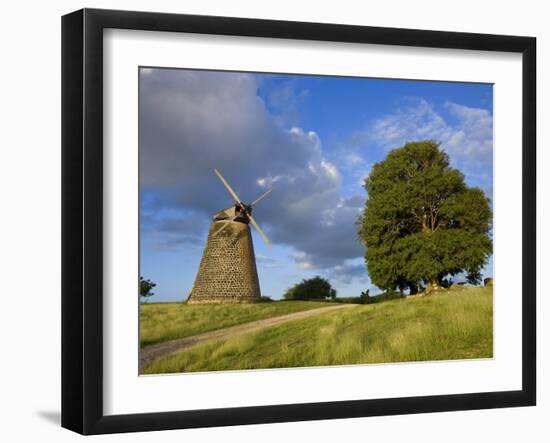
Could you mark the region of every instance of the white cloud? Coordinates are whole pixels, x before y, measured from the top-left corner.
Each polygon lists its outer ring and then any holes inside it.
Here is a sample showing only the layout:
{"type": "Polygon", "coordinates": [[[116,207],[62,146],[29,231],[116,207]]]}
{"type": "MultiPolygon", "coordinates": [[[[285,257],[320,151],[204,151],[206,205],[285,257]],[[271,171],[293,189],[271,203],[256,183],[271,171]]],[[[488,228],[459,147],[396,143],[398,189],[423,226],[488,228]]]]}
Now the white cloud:
{"type": "Polygon", "coordinates": [[[256,262],[260,268],[271,269],[278,268],[280,267],[280,263],[275,259],[271,257],[262,255],[257,253],[256,258],[256,262]]]}
{"type": "Polygon", "coordinates": [[[424,139],[433,139],[442,142],[442,148],[446,150],[455,161],[471,160],[485,162],[491,159],[493,142],[493,122],[491,113],[487,110],[464,106],[449,101],[445,103],[445,108],[457,121],[456,125],[444,119],[440,113],[436,112],[433,106],[423,99],[415,99],[410,105],[400,109],[395,113],[376,120],[368,131],[373,140],[378,142],[385,148],[390,149],[401,146],[408,141],[424,139]]]}
{"type": "Polygon", "coordinates": [[[357,179],[356,183],[360,186],[373,165],[367,162],[367,158],[381,157],[389,150],[402,146],[409,141],[431,139],[441,142],[441,146],[449,155],[453,166],[460,168],[472,182],[483,187],[488,194],[492,194],[493,118],[488,110],[464,106],[453,102],[446,102],[444,108],[450,116],[444,118],[443,113],[439,112],[426,100],[409,98],[404,105],[392,113],[377,119],[367,125],[366,129],[353,134],[340,148],[336,164],[357,179]],[[376,153],[381,149],[383,153],[376,153]]]}
{"type": "Polygon", "coordinates": [[[325,160],[322,160],[320,164],[321,164],[321,166],[330,177],[334,180],[340,180],[340,175],[335,165],[325,160]]]}
{"type": "Polygon", "coordinates": [[[491,114],[488,110],[468,107],[456,104],[448,101],[445,106],[448,111],[458,119],[458,125],[453,132],[448,138],[443,140],[445,149],[452,155],[459,157],[473,158],[482,161],[490,161],[492,157],[493,147],[493,119],[491,114]]]}
{"type": "Polygon", "coordinates": [[[268,112],[262,99],[258,97],[255,77],[244,74],[174,70],[156,70],[141,79],[140,110],[140,162],[143,191],[155,199],[147,204],[159,208],[181,208],[203,216],[199,223],[204,233],[214,213],[231,203],[231,197],[213,173],[214,168],[219,169],[240,197],[250,202],[271,186],[274,191],[255,207],[255,217],[273,243],[288,245],[306,255],[296,257],[296,262],[301,269],[324,269],[337,265],[350,258],[363,256],[363,248],[356,239],[357,200],[343,198],[341,194],[341,175],[336,165],[324,156],[320,138],[316,133],[297,126],[286,128],[268,112]]]}
{"type": "Polygon", "coordinates": [[[363,259],[355,259],[353,260],[347,260],[342,264],[336,266],[329,271],[328,277],[332,280],[340,284],[349,284],[353,282],[360,283],[364,285],[366,289],[372,285],[368,275],[363,259]]]}
{"type": "Polygon", "coordinates": [[[296,124],[300,121],[299,110],[300,106],[307,98],[310,92],[306,89],[301,89],[296,79],[290,77],[281,82],[279,77],[277,87],[269,87],[269,85],[274,86],[273,82],[264,77],[258,86],[265,92],[267,103],[274,116],[275,120],[286,126],[296,124]]]}

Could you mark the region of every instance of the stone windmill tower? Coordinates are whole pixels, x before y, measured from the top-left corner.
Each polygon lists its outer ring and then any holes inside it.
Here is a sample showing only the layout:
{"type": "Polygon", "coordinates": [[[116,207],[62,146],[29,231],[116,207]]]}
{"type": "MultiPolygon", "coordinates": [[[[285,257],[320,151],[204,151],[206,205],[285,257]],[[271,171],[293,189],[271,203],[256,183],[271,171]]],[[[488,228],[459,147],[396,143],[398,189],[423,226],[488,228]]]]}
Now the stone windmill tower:
{"type": "Polygon", "coordinates": [[[216,213],[210,226],[207,240],[194,285],[188,297],[187,303],[194,304],[248,303],[260,301],[261,295],[249,222],[271,248],[271,244],[252,216],[252,207],[272,191],[270,189],[249,205],[243,203],[217,169],[214,171],[236,202],[234,204],[216,213]]]}

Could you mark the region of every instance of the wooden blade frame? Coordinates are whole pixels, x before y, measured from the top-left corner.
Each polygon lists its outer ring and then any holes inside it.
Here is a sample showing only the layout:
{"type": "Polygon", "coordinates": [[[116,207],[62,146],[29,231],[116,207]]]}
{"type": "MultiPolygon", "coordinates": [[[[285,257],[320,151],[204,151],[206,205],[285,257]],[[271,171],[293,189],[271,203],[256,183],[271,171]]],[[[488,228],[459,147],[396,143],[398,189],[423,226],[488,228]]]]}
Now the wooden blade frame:
{"type": "Polygon", "coordinates": [[[272,246],[269,240],[263,232],[255,220],[250,213],[247,214],[252,224],[269,247],[271,249],[272,246]]]}
{"type": "Polygon", "coordinates": [[[272,191],[272,188],[270,188],[253,202],[249,205],[252,207],[255,205],[272,191]]]}
{"type": "Polygon", "coordinates": [[[243,205],[243,204],[239,197],[233,190],[228,183],[217,169],[213,169],[215,173],[225,186],[237,203],[243,205]]]}

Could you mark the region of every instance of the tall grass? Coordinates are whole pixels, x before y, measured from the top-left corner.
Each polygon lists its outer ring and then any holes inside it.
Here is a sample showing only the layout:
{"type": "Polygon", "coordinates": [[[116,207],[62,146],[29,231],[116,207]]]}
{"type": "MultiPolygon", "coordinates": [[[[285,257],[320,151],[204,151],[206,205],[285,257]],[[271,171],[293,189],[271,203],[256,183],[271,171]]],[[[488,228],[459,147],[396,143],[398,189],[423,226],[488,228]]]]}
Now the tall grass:
{"type": "Polygon", "coordinates": [[[270,303],[222,305],[189,305],[181,303],[148,303],[140,305],[140,342],[141,346],[189,336],[209,331],[252,321],[286,314],[321,307],[327,307],[325,303],[293,301],[279,301],[270,303]]]}
{"type": "Polygon", "coordinates": [[[332,312],[267,328],[256,332],[204,344],[154,362],[143,373],[165,373],[222,370],[334,365],[481,358],[493,357],[493,317],[492,288],[472,288],[456,292],[444,291],[420,298],[398,300],[372,305],[359,305],[355,308],[332,312]]]}

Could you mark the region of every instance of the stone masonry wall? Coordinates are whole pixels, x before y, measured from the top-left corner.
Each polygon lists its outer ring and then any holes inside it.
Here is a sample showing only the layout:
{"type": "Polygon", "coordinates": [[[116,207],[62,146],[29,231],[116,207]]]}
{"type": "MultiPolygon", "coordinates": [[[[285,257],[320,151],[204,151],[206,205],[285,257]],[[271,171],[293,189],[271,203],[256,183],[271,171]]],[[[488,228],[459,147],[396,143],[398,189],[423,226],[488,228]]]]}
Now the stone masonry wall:
{"type": "Polygon", "coordinates": [[[249,303],[259,301],[261,296],[250,229],[247,224],[239,222],[227,222],[225,229],[214,236],[213,234],[225,223],[219,222],[213,222],[210,227],[206,246],[201,261],[194,285],[188,299],[189,304],[249,303]]]}

